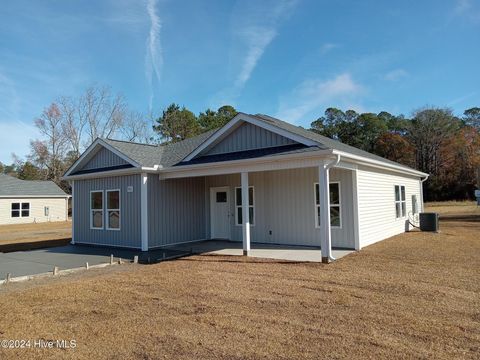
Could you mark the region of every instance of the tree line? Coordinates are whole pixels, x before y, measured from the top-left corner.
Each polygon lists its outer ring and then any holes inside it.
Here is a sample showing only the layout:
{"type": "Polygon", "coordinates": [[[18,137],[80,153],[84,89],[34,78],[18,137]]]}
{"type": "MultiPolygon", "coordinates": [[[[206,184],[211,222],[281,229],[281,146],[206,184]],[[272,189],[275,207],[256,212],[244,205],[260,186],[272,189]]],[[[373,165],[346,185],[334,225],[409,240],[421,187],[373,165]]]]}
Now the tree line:
{"type": "Polygon", "coordinates": [[[414,111],[411,118],[407,118],[402,115],[396,116],[387,112],[373,113],[358,113],[352,110],[344,111],[334,108],[328,108],[323,116],[311,123],[311,130],[329,137],[430,174],[429,180],[424,183],[424,195],[426,200],[473,199],[474,190],[480,186],[480,108],[476,107],[465,110],[462,117],[455,116],[451,109],[443,108],[427,107],[414,111]]]}
{"type": "MultiPolygon", "coordinates": [[[[377,113],[358,113],[353,110],[342,111],[336,108],[327,108],[324,114],[311,123],[309,130],[430,174],[429,180],[424,183],[426,200],[468,199],[473,197],[473,190],[480,186],[480,108],[476,107],[465,110],[462,116],[458,117],[448,108],[427,107],[414,111],[410,118],[400,115],[393,115],[384,111],[377,113]]],[[[88,88],[79,97],[62,97],[51,103],[34,122],[41,135],[40,139],[31,140],[29,153],[24,160],[14,155],[13,164],[7,165],[0,163],[0,173],[6,173],[27,180],[49,179],[54,181],[69,192],[68,184],[61,181],[61,176],[96,138],[114,138],[136,142],[166,144],[180,141],[223,126],[237,114],[237,110],[228,104],[216,110],[208,109],[196,115],[186,107],[173,103],[157,115],[150,113],[144,114],[130,110],[122,94],[114,94],[109,87],[93,86],[88,88]]]]}

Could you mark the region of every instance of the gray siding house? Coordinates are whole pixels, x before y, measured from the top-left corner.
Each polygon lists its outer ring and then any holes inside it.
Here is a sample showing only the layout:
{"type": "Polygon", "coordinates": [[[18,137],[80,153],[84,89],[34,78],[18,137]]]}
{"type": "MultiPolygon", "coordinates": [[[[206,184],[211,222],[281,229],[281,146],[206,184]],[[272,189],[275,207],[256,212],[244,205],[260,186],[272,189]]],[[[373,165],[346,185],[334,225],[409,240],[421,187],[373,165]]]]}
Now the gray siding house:
{"type": "Polygon", "coordinates": [[[20,224],[42,222],[66,221],[68,218],[68,199],[71,197],[68,195],[52,181],[28,181],[15,178],[4,174],[0,174],[0,225],[20,224]]]}
{"type": "Polygon", "coordinates": [[[319,246],[323,260],[329,262],[332,247],[358,250],[365,246],[405,231],[409,226],[408,219],[423,209],[422,183],[429,175],[268,116],[240,113],[222,128],[177,143],[157,146],[98,138],[72,166],[63,177],[72,184],[73,206],[73,243],[135,248],[145,251],[168,245],[212,239],[224,239],[242,242],[245,255],[255,243],[319,246]]]}

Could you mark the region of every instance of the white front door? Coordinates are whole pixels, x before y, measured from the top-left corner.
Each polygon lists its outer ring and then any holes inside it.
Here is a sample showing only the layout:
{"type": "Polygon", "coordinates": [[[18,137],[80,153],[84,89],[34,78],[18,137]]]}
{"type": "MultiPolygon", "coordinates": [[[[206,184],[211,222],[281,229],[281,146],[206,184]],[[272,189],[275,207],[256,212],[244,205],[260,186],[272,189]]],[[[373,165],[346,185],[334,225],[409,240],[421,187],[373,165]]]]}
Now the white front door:
{"type": "Polygon", "coordinates": [[[230,239],[230,196],[228,187],[218,187],[214,188],[210,188],[210,197],[211,239],[230,239]]]}

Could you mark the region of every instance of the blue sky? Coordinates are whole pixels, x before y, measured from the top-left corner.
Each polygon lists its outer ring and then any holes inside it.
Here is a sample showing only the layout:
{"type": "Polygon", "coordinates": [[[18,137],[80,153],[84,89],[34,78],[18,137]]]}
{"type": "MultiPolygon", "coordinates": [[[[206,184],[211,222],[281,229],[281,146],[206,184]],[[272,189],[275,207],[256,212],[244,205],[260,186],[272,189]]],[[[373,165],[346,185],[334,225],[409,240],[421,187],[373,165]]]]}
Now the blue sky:
{"type": "Polygon", "coordinates": [[[480,0],[402,1],[239,0],[171,1],[152,0],[70,1],[16,1],[3,1],[0,10],[0,162],[10,162],[12,151],[23,157],[29,152],[29,140],[38,136],[32,122],[50,102],[62,95],[76,95],[93,83],[111,86],[114,91],[124,93],[131,107],[138,111],[159,111],[173,101],[186,106],[196,113],[228,103],[245,112],[269,114],[306,127],[329,106],[376,112],[383,110],[409,115],[413,109],[426,105],[449,106],[459,115],[467,108],[480,105],[480,0]]]}

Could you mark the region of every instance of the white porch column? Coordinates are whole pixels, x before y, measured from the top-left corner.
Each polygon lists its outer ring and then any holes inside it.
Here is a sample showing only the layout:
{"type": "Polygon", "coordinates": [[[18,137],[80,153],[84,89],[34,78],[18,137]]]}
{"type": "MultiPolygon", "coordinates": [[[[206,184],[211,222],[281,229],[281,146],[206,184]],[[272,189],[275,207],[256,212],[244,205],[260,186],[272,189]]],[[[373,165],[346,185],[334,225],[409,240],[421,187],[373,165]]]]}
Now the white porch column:
{"type": "Polygon", "coordinates": [[[248,256],[250,251],[250,233],[249,210],[249,191],[248,176],[248,172],[241,172],[241,181],[242,203],[242,215],[243,223],[242,221],[243,239],[243,255],[248,256]]]}
{"type": "MultiPolygon", "coordinates": [[[[72,195],[71,199],[72,199],[71,203],[72,209],[72,237],[71,244],[75,244],[75,203],[74,205],[75,199],[75,181],[72,180],[71,183],[72,195]]],[[[68,198],[67,201],[67,215],[66,219],[68,222],[68,198]]],[[[89,214],[90,216],[92,215],[90,214],[89,214]]]]}
{"type": "Polygon", "coordinates": [[[141,249],[143,251],[148,251],[148,181],[148,175],[145,173],[141,173],[141,187],[140,191],[141,201],[141,249]]]}
{"type": "Polygon", "coordinates": [[[320,211],[320,233],[322,260],[323,263],[328,263],[331,256],[331,235],[330,212],[329,182],[329,169],[323,162],[319,167],[319,189],[320,211]]]}

